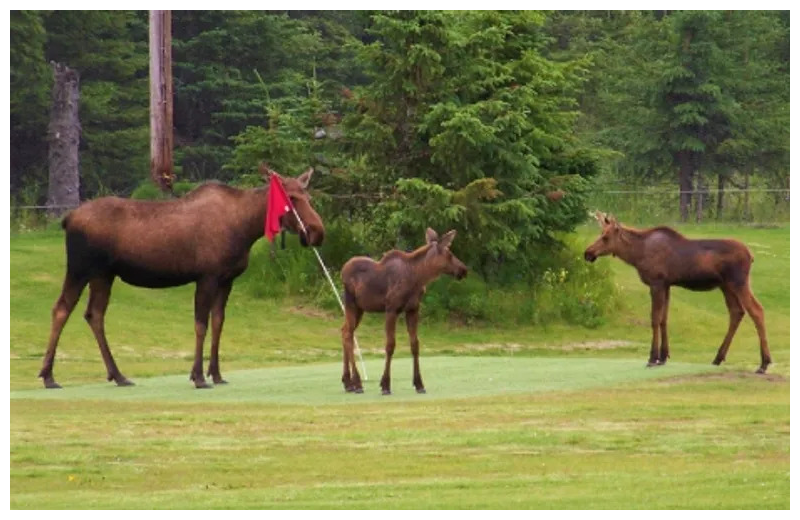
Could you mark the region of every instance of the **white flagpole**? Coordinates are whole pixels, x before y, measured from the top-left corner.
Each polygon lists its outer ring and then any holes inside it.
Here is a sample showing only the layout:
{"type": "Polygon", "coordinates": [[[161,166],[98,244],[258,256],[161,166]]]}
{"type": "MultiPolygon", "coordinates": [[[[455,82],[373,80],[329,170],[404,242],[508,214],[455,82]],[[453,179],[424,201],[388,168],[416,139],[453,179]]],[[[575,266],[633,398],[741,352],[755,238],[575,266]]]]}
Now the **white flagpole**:
{"type": "MultiPolygon", "coordinates": [[[[345,314],[345,309],[340,295],[330,275],[328,270],[321,257],[316,247],[312,246],[312,248],[328,280],[344,314],[345,314]]],[[[363,360],[359,345],[354,332],[353,339],[356,353],[358,355],[365,381],[369,380],[363,360]]],[[[307,231],[302,220],[292,204],[290,207],[307,238],[308,238],[307,231]]]]}

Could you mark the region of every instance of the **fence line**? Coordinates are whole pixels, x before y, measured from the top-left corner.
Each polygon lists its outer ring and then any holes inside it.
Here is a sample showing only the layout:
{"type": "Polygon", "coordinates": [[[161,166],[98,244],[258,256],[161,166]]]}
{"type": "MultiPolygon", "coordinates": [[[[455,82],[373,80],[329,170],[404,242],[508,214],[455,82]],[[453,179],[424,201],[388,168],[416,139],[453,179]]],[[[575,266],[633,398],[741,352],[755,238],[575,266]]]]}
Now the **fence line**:
{"type": "Polygon", "coordinates": [[[25,205],[21,206],[17,205],[17,206],[11,205],[12,209],[73,209],[79,206],[71,205],[25,205]]]}
{"type": "MultiPolygon", "coordinates": [[[[678,195],[682,194],[703,195],[711,195],[719,193],[785,193],[789,194],[791,190],[788,188],[726,188],[721,190],[712,188],[703,188],[692,190],[592,190],[591,194],[595,196],[600,195],[678,195]]],[[[379,200],[389,198],[394,194],[388,189],[387,192],[373,193],[329,194],[324,195],[334,199],[375,199],[379,200]]],[[[15,205],[11,204],[11,210],[34,209],[50,210],[65,209],[73,209],[78,206],[72,205],[15,205]]],[[[532,198],[531,194],[519,198],[532,198]]]]}
{"type": "Polygon", "coordinates": [[[790,189],[779,188],[773,189],[766,188],[752,189],[728,188],[720,190],[713,188],[704,188],[693,190],[664,190],[660,191],[652,190],[617,190],[595,191],[592,193],[599,194],[636,194],[659,195],[692,194],[727,193],[741,193],[782,192],[790,192],[790,189]]]}

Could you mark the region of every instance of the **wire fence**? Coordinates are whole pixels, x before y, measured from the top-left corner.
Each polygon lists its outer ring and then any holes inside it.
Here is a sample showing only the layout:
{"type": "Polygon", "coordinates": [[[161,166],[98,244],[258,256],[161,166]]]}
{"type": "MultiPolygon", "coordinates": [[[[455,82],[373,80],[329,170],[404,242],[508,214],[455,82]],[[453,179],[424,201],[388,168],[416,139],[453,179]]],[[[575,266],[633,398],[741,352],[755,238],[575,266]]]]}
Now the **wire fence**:
{"type": "Polygon", "coordinates": [[[613,214],[619,218],[631,222],[651,224],[658,223],[673,223],[681,221],[680,203],[682,194],[690,194],[690,202],[688,208],[688,222],[705,222],[714,221],[761,224],[779,224],[788,223],[790,218],[790,189],[776,188],[759,188],[745,189],[735,188],[720,190],[703,189],[686,192],[654,187],[653,188],[637,189],[598,190],[591,193],[588,199],[589,208],[613,214]]]}
{"type": "MultiPolygon", "coordinates": [[[[721,190],[703,189],[685,192],[663,186],[627,189],[602,188],[591,191],[587,199],[587,207],[591,210],[598,210],[612,214],[621,220],[635,224],[664,224],[675,223],[681,221],[680,198],[682,193],[689,193],[691,201],[688,212],[689,222],[704,222],[715,221],[760,224],[784,224],[790,221],[790,188],[730,188],[721,190]]],[[[58,220],[59,216],[75,207],[65,205],[11,205],[11,221],[12,231],[23,231],[31,229],[40,229],[58,220]]],[[[380,193],[327,194],[326,197],[336,200],[353,200],[368,204],[374,204],[392,196],[391,191],[380,193]]]]}

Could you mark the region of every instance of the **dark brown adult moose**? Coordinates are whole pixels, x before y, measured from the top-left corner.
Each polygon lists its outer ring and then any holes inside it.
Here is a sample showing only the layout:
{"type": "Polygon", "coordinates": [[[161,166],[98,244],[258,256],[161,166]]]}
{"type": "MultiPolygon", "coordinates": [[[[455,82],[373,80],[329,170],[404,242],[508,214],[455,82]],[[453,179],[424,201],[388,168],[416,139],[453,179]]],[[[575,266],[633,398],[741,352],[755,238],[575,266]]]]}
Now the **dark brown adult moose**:
{"type": "MultiPolygon", "coordinates": [[[[264,234],[267,186],[250,189],[239,189],[217,183],[205,183],[181,198],[162,201],[148,201],[106,197],[87,202],[68,214],[61,223],[66,233],[67,269],[62,291],[52,311],[52,325],[48,346],[39,375],[47,388],[60,388],[53,376],[53,364],[59,337],[85,286],[90,285],[90,295],[85,317],[97,340],[107,371],[107,379],[122,387],[132,384],[119,370],[112,356],[104,333],[104,319],[113,282],[117,276],[131,285],[152,288],[165,288],[196,282],[194,303],[196,344],[194,362],[190,377],[197,388],[208,388],[203,372],[203,347],[210,313],[212,324],[211,353],[208,372],[215,384],[226,383],[220,374],[218,354],[226,304],[234,279],[246,269],[250,250],[254,242],[264,234]]],[[[304,233],[292,212],[281,217],[281,227],[299,235],[302,245],[320,245],[324,236],[323,222],[311,205],[306,189],[312,176],[312,168],[296,178],[279,177],[308,231],[304,233]]],[[[272,171],[262,164],[260,170],[265,179],[272,171]]]]}
{"type": "Polygon", "coordinates": [[[730,344],[746,311],[754,321],[760,340],[761,364],[756,373],[765,373],[771,361],[765,328],[763,308],[750,290],[749,275],[753,257],[746,246],[739,241],[727,239],[688,239],[673,229],[663,226],[642,230],[623,226],[611,217],[597,211],[596,217],[602,229],[601,236],[585,250],[584,258],[591,263],[599,257],[610,253],[636,268],[642,282],[650,287],[651,303],[652,342],[648,366],[664,364],[669,356],[669,346],[667,332],[667,318],[671,285],[699,291],[721,288],[729,313],[729,328],[712,364],[718,365],[725,360],[730,344]]]}
{"type": "Polygon", "coordinates": [[[361,379],[355,364],[353,335],[360,322],[364,312],[385,312],[386,352],[385,368],[381,381],[382,394],[391,394],[390,368],[395,346],[395,325],[400,313],[404,311],[413,359],[413,383],[418,393],[426,393],[419,370],[419,341],[417,335],[420,302],[427,284],[444,274],[448,274],[460,280],[466,276],[468,268],[449,250],[456,233],[455,229],[448,232],[441,237],[429,227],[426,232],[426,244],[410,253],[394,250],[388,252],[377,262],[367,257],[353,257],[342,268],[342,279],[344,284],[345,320],[342,330],[344,368],[341,382],[347,392],[363,393],[363,388],[361,379]]]}

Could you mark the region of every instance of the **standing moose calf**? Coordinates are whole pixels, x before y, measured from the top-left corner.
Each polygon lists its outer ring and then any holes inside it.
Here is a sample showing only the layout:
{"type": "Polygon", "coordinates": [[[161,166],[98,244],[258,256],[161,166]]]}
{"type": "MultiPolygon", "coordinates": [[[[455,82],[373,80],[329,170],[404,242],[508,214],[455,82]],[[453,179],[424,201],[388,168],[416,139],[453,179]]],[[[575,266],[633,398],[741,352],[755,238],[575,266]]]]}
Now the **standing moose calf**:
{"type": "Polygon", "coordinates": [[[420,302],[427,284],[444,274],[448,274],[460,280],[467,275],[467,267],[450,252],[450,246],[456,234],[455,229],[448,232],[441,237],[429,227],[426,232],[426,244],[413,252],[407,253],[396,250],[389,251],[377,262],[367,257],[353,257],[342,268],[345,297],[345,322],[342,328],[343,352],[344,364],[342,382],[347,392],[363,393],[362,382],[355,363],[353,334],[365,312],[385,312],[386,352],[385,368],[381,381],[382,394],[391,394],[390,378],[390,366],[395,347],[395,328],[398,315],[404,311],[413,358],[413,383],[418,393],[426,393],[419,370],[419,342],[417,336],[420,302]]]}
{"type": "MultiPolygon", "coordinates": [[[[67,270],[62,291],[52,311],[52,328],[40,375],[46,388],[59,388],[52,374],[57,344],[64,326],[87,284],[91,289],[85,317],[97,340],[107,371],[107,379],[122,387],[132,384],[119,370],[110,351],[104,332],[104,317],[109,301],[112,284],[117,276],[131,285],[152,288],[163,288],[195,283],[195,356],[190,378],[197,388],[208,388],[203,373],[203,347],[210,313],[212,324],[211,354],[208,371],[215,384],[225,383],[220,373],[218,354],[226,304],[234,280],[246,269],[251,246],[265,232],[267,186],[243,190],[216,183],[207,183],[180,198],[163,201],[147,201],[105,197],[85,203],[67,215],[61,223],[66,233],[67,270]]],[[[281,227],[299,235],[302,245],[319,245],[323,241],[324,229],[321,219],[312,207],[306,190],[314,170],[310,169],[296,178],[280,177],[281,182],[307,229],[307,234],[302,232],[296,217],[290,212],[281,217],[281,227]]],[[[272,171],[261,164],[261,173],[266,178],[272,171]]]]}
{"type": "Polygon", "coordinates": [[[729,313],[729,328],[712,364],[718,365],[725,359],[729,346],[746,311],[754,321],[760,340],[761,364],[756,373],[765,373],[771,361],[764,322],[763,308],[750,290],[749,277],[753,256],[745,245],[735,240],[696,240],[688,239],[669,227],[657,227],[645,230],[640,230],[620,225],[613,217],[597,212],[596,217],[602,229],[601,236],[585,250],[584,258],[591,263],[598,257],[609,254],[616,256],[636,268],[642,282],[650,287],[652,306],[651,310],[652,342],[648,366],[664,364],[669,356],[669,346],[667,332],[667,316],[669,303],[670,287],[674,285],[697,291],[705,291],[720,288],[723,292],[729,313]]]}

